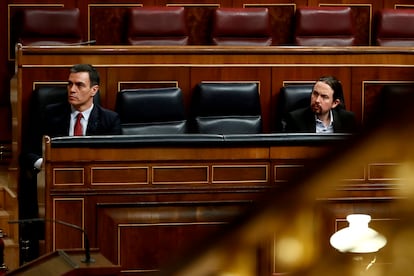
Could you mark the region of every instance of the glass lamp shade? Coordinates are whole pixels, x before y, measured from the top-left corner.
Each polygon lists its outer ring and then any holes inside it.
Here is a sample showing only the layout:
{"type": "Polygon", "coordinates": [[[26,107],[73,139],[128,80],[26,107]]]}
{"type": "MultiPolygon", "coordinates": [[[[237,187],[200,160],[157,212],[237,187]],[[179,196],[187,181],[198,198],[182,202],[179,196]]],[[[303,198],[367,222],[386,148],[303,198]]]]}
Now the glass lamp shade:
{"type": "Polygon", "coordinates": [[[387,241],[385,237],[369,227],[368,225],[371,220],[371,216],[364,214],[352,214],[347,216],[347,221],[349,222],[349,226],[338,231],[331,236],[330,240],[330,244],[340,252],[361,253],[371,253],[379,251],[383,247],[385,246],[387,241]]]}

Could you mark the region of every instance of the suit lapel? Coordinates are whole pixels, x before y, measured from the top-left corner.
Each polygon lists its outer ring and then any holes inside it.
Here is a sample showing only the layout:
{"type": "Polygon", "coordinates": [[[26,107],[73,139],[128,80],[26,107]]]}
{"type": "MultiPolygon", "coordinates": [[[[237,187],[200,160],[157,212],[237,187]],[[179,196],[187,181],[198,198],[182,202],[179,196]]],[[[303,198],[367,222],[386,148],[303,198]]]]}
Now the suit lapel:
{"type": "Polygon", "coordinates": [[[52,137],[61,136],[65,136],[69,135],[70,121],[71,118],[70,113],[70,106],[67,105],[63,107],[67,109],[67,111],[62,113],[60,114],[62,115],[55,115],[55,117],[51,119],[52,121],[51,125],[48,127],[52,127],[49,129],[49,133],[52,137]]]}
{"type": "Polygon", "coordinates": [[[308,114],[304,117],[306,118],[304,121],[305,127],[307,132],[316,132],[316,126],[315,115],[312,111],[310,107],[308,107],[305,112],[308,114]]]}
{"type": "Polygon", "coordinates": [[[97,108],[95,104],[91,112],[88,120],[88,124],[86,132],[86,135],[92,135],[96,133],[98,128],[99,122],[99,113],[97,108]]]}
{"type": "Polygon", "coordinates": [[[339,116],[340,116],[338,112],[334,109],[333,108],[332,112],[334,120],[333,119],[333,124],[334,132],[340,132],[342,128],[342,124],[339,116]]]}

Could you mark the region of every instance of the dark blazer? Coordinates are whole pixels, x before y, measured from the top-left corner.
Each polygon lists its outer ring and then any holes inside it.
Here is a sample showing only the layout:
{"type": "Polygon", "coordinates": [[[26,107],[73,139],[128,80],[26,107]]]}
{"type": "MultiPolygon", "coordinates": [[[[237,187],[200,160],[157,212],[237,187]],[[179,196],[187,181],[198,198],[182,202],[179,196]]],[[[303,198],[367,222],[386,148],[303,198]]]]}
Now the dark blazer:
{"type": "MultiPolygon", "coordinates": [[[[45,112],[45,122],[42,122],[36,130],[36,133],[31,133],[30,138],[31,144],[21,158],[22,165],[27,166],[27,168],[33,168],[34,162],[41,157],[42,151],[42,140],[43,135],[47,135],[51,137],[69,136],[69,132],[71,108],[69,104],[65,103],[59,103],[57,104],[52,104],[47,106],[45,112]]],[[[86,132],[86,136],[99,135],[117,135],[121,134],[121,125],[119,115],[115,112],[104,108],[96,104],[95,103],[90,115],[86,132]]]]}
{"type": "MultiPolygon", "coordinates": [[[[284,121],[285,125],[285,132],[311,133],[316,133],[316,126],[315,115],[310,107],[305,107],[289,112],[286,116],[284,121]]],[[[357,131],[357,125],[355,116],[353,112],[348,111],[344,109],[333,109],[332,111],[334,120],[333,121],[333,128],[335,133],[353,133],[357,131]]]]}

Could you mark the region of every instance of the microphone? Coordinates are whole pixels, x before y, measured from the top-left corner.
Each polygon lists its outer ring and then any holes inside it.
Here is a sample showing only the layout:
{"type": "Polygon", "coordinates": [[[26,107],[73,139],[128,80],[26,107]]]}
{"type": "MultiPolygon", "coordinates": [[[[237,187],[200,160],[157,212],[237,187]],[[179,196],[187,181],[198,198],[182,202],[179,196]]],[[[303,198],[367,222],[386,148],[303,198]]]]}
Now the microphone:
{"type": "Polygon", "coordinates": [[[96,40],[88,40],[90,41],[85,41],[74,43],[64,44],[70,46],[74,45],[72,46],[85,45],[91,45],[96,43],[96,40]]]}
{"type": "Polygon", "coordinates": [[[84,41],[69,43],[64,43],[52,44],[54,43],[39,45],[35,45],[38,46],[79,46],[88,45],[92,45],[96,43],[96,40],[87,40],[89,41],[84,41]]]}
{"type": "Polygon", "coordinates": [[[85,258],[81,260],[84,263],[94,263],[95,261],[90,255],[90,248],[89,239],[86,230],[77,225],[69,223],[64,221],[51,219],[41,218],[32,218],[28,219],[25,219],[8,221],[9,224],[15,224],[15,223],[19,224],[23,224],[37,222],[51,222],[56,223],[70,227],[76,229],[80,231],[84,234],[85,250],[85,258]]]}

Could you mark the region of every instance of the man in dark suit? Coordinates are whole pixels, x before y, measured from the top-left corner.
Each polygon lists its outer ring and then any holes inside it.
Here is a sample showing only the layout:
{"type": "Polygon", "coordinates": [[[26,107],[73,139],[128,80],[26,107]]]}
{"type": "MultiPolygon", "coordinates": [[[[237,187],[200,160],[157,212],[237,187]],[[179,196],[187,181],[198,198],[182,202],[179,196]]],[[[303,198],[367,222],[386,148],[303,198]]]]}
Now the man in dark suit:
{"type": "Polygon", "coordinates": [[[325,77],[321,77],[315,84],[312,91],[310,105],[307,107],[298,109],[290,112],[285,116],[284,123],[286,132],[315,133],[352,133],[357,131],[357,125],[354,113],[346,110],[344,104],[344,99],[342,85],[334,76],[327,76],[325,77]]]}
{"type": "Polygon", "coordinates": [[[68,102],[53,104],[46,106],[45,115],[46,120],[42,125],[44,129],[36,129],[37,134],[30,134],[35,137],[29,141],[33,141],[29,147],[29,149],[23,156],[22,162],[27,167],[40,169],[42,164],[41,155],[41,136],[46,135],[51,137],[68,136],[74,135],[74,128],[78,113],[82,113],[82,118],[80,122],[82,126],[82,135],[116,135],[121,134],[120,118],[116,112],[104,108],[94,103],[94,97],[99,89],[100,78],[97,70],[92,66],[88,64],[79,64],[73,66],[70,70],[67,89],[68,91],[68,102]]]}
{"type": "MultiPolygon", "coordinates": [[[[45,122],[42,122],[39,127],[30,134],[29,145],[25,145],[20,157],[19,205],[19,215],[21,219],[28,218],[34,218],[38,216],[37,192],[37,173],[41,170],[43,161],[42,156],[42,144],[41,140],[43,135],[47,135],[51,137],[82,135],[116,135],[121,134],[120,118],[116,112],[106,109],[95,103],[93,99],[99,88],[100,79],[98,71],[92,66],[88,64],[77,64],[72,67],[69,74],[67,88],[67,93],[68,101],[46,106],[45,115],[45,122]]],[[[23,261],[27,261],[37,257],[36,247],[33,243],[33,247],[23,261]]],[[[30,228],[25,231],[29,233],[27,237],[30,241],[32,232],[30,228]]]]}

